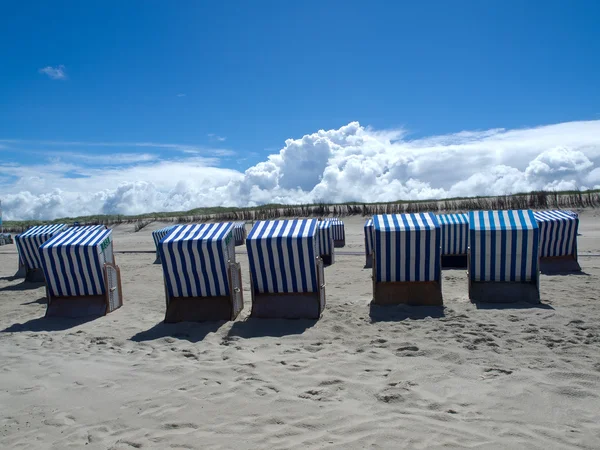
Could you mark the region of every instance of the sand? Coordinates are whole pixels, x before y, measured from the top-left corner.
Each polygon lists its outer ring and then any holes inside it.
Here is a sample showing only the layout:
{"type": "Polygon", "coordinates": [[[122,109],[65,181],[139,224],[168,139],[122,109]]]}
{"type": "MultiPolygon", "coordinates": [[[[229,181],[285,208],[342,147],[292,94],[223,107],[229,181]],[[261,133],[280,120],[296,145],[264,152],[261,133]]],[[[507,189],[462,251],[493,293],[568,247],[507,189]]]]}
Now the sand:
{"type": "MultiPolygon", "coordinates": [[[[162,276],[153,254],[116,254],[123,278],[124,306],[110,315],[92,320],[45,319],[44,287],[12,278],[18,262],[14,245],[0,247],[0,448],[68,449],[191,448],[205,449],[396,448],[600,448],[600,213],[592,210],[581,213],[579,245],[582,274],[541,276],[541,306],[523,304],[478,306],[468,302],[465,270],[445,270],[443,282],[444,308],[390,307],[370,310],[371,271],[363,268],[364,256],[338,254],[335,265],[326,269],[327,307],[320,321],[295,321],[247,319],[250,301],[247,256],[237,255],[243,269],[246,308],[236,322],[163,324],[165,305],[162,276]]],[[[130,224],[114,227],[115,250],[154,250],[150,232],[165,225],[155,222],[136,234],[130,224]]],[[[363,251],[363,218],[346,218],[347,251],[363,251]]]]}

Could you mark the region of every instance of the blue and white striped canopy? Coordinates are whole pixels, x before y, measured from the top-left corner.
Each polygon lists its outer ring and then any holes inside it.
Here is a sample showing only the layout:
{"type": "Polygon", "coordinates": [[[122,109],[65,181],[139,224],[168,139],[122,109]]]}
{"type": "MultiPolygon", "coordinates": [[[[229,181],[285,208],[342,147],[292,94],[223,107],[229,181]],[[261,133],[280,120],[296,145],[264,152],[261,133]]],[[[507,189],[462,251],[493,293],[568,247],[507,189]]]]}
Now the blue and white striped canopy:
{"type": "Polygon", "coordinates": [[[533,213],[540,230],[540,257],[546,257],[573,255],[576,253],[576,244],[578,229],[579,219],[570,212],[557,210],[549,211],[537,211],[533,213]]]}
{"type": "Polygon", "coordinates": [[[373,216],[374,230],[374,242],[376,282],[439,281],[441,277],[440,256],[440,226],[434,214],[430,213],[423,213],[419,214],[405,214],[377,215],[373,216]]]}
{"type": "Polygon", "coordinates": [[[234,224],[234,228],[233,232],[236,245],[240,245],[243,244],[246,237],[245,222],[243,221],[239,221],[241,222],[235,222],[234,224]]]}
{"type": "Polygon", "coordinates": [[[442,255],[463,255],[467,253],[468,243],[468,214],[464,213],[459,213],[455,214],[439,214],[436,216],[440,225],[441,233],[441,241],[442,255]]]}
{"type": "Polygon", "coordinates": [[[322,220],[330,222],[333,234],[334,241],[345,240],[345,233],[344,222],[338,218],[326,218],[322,220]]]}
{"type": "Polygon", "coordinates": [[[65,232],[73,232],[90,231],[107,229],[108,228],[104,225],[86,225],[82,226],[72,226],[66,229],[65,232]]]}
{"type": "Polygon", "coordinates": [[[49,225],[45,225],[35,226],[22,233],[15,236],[15,242],[19,254],[28,269],[37,269],[41,268],[41,262],[39,254],[39,248],[42,244],[55,235],[63,231],[67,226],[64,224],[53,224],[49,225]]]}
{"type": "Polygon", "coordinates": [[[316,259],[318,255],[318,223],[316,219],[261,221],[256,223],[250,232],[246,241],[251,275],[255,292],[262,293],[285,293],[318,292],[316,259]]]}
{"type": "Polygon", "coordinates": [[[331,224],[331,222],[327,221],[322,221],[318,223],[319,233],[319,255],[329,255],[332,253],[334,245],[333,238],[333,234],[331,224]]]}
{"type": "Polygon", "coordinates": [[[211,224],[176,225],[159,243],[161,262],[168,291],[171,297],[201,297],[230,296],[230,291],[227,266],[229,261],[235,262],[235,253],[233,237],[233,223],[209,223],[211,224]]]}
{"type": "Polygon", "coordinates": [[[152,232],[152,236],[154,241],[156,250],[157,251],[157,255],[158,257],[159,249],[159,242],[176,226],[174,225],[170,225],[156,230],[152,232]]]}
{"type": "Polygon", "coordinates": [[[103,269],[104,263],[112,260],[112,230],[97,228],[93,230],[84,230],[60,233],[47,241],[40,247],[40,254],[47,285],[51,296],[76,296],[103,295],[105,291],[104,273],[103,269]]]}
{"type": "Polygon", "coordinates": [[[369,219],[364,223],[365,246],[365,252],[366,256],[372,255],[373,250],[373,231],[374,227],[373,223],[373,219],[369,219]]]}
{"type": "Polygon", "coordinates": [[[497,281],[518,282],[531,281],[537,279],[539,258],[539,229],[532,210],[509,210],[507,211],[470,211],[469,216],[470,278],[474,281],[497,281]]]}

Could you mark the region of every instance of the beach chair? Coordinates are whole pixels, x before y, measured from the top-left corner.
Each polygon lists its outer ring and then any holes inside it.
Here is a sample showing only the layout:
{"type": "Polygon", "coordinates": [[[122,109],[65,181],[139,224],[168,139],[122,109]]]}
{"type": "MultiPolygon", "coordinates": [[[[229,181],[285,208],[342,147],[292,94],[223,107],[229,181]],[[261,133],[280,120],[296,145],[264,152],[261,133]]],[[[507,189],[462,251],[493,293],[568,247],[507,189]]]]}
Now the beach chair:
{"type": "Polygon", "coordinates": [[[60,233],[40,246],[41,263],[46,280],[47,308],[46,317],[72,317],[103,316],[121,307],[123,303],[120,270],[116,264],[113,249],[112,230],[104,228],[96,228],[60,233]]]}
{"type": "Polygon", "coordinates": [[[234,320],[243,308],[242,280],[240,266],[236,261],[233,233],[234,223],[212,223],[208,224],[177,225],[159,243],[165,286],[166,306],[165,323],[170,323],[186,321],[193,322],[215,320],[234,320]]]}
{"type": "Polygon", "coordinates": [[[74,225],[65,229],[64,231],[67,232],[76,232],[87,231],[104,230],[108,229],[106,225],[103,225],[99,224],[97,225],[74,225]]]}
{"type": "Polygon", "coordinates": [[[436,216],[440,225],[441,237],[441,254],[442,268],[467,268],[468,230],[468,214],[464,213],[458,213],[456,214],[438,214],[436,216]]]}
{"type": "Polygon", "coordinates": [[[251,316],[266,318],[295,318],[318,319],[325,308],[325,286],[323,262],[318,253],[318,223],[316,219],[260,221],[253,226],[246,241],[250,268],[252,302],[251,316]]]}
{"type": "Polygon", "coordinates": [[[399,304],[420,305],[443,305],[442,290],[440,244],[440,226],[434,214],[428,213],[406,214],[378,215],[373,216],[374,234],[373,263],[373,297],[372,304],[379,305],[399,304]]]}
{"type": "Polygon", "coordinates": [[[235,222],[234,225],[234,232],[233,230],[234,236],[235,246],[240,246],[245,244],[245,239],[246,241],[247,234],[244,221],[239,221],[241,222],[235,222]]]}
{"type": "Polygon", "coordinates": [[[578,262],[577,249],[577,239],[579,220],[577,215],[569,211],[553,210],[547,211],[536,211],[533,213],[539,228],[540,238],[540,271],[545,273],[560,272],[580,271],[581,268],[578,262]]]}
{"type": "Polygon", "coordinates": [[[540,303],[539,284],[539,229],[532,210],[508,210],[506,211],[469,211],[468,285],[469,298],[475,302],[487,302],[506,303],[523,301],[533,303],[540,303]]]}
{"type": "Polygon", "coordinates": [[[327,221],[318,221],[319,237],[318,241],[319,243],[319,255],[323,261],[323,264],[326,266],[332,265],[335,261],[334,242],[333,235],[333,231],[331,226],[331,222],[327,221]]]}
{"type": "Polygon", "coordinates": [[[171,225],[156,230],[152,232],[152,237],[155,244],[156,254],[156,258],[154,264],[161,264],[161,259],[159,247],[159,243],[164,237],[168,235],[171,230],[175,227],[175,225],[171,225]]]}
{"type": "Polygon", "coordinates": [[[374,228],[373,223],[373,219],[370,218],[365,222],[364,227],[365,254],[365,268],[372,268],[373,243],[373,230],[374,228]]]}
{"type": "Polygon", "coordinates": [[[333,233],[334,247],[338,248],[345,246],[345,231],[344,222],[338,218],[325,218],[324,221],[330,221],[333,233]]]}
{"type": "Polygon", "coordinates": [[[14,278],[25,278],[26,274],[26,267],[22,257],[20,253],[18,251],[18,266],[17,271],[14,276],[14,278]]]}
{"type": "Polygon", "coordinates": [[[15,236],[15,243],[23,266],[19,268],[19,273],[22,273],[26,281],[33,282],[45,282],[44,273],[42,269],[39,251],[40,246],[47,241],[67,228],[66,224],[53,224],[47,225],[34,226],[15,236]]]}

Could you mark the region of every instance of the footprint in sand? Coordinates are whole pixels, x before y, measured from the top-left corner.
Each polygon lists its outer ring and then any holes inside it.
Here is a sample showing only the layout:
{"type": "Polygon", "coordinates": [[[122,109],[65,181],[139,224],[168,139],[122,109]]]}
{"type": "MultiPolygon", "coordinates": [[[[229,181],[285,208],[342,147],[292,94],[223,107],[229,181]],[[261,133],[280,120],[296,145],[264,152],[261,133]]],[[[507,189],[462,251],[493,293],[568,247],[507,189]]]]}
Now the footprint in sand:
{"type": "Polygon", "coordinates": [[[117,450],[135,448],[142,448],[142,444],[137,442],[126,440],[119,440],[108,450],[117,450]]]}
{"type": "Polygon", "coordinates": [[[73,416],[66,413],[60,413],[52,418],[47,419],[43,421],[44,424],[50,426],[58,427],[71,426],[77,422],[73,416]]]}
{"type": "Polygon", "coordinates": [[[484,372],[490,375],[488,376],[484,376],[484,378],[495,378],[501,375],[509,375],[513,373],[513,371],[509,369],[497,368],[487,368],[483,370],[485,371],[484,372]]]}
{"type": "Polygon", "coordinates": [[[404,345],[396,349],[396,355],[402,357],[406,357],[421,356],[421,352],[419,352],[419,347],[409,344],[408,345],[404,345]]]}
{"type": "Polygon", "coordinates": [[[198,425],[191,423],[167,423],[162,426],[163,429],[168,430],[176,430],[195,429],[199,429],[198,425]]]}

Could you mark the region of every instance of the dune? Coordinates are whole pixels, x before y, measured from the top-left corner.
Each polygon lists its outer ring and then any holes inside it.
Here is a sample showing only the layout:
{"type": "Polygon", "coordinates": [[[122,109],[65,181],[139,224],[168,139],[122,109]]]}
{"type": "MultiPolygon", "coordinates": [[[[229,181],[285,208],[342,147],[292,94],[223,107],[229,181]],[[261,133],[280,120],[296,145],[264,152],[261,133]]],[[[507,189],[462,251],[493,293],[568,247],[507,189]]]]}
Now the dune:
{"type": "Polygon", "coordinates": [[[156,263],[151,232],[167,224],[155,222],[136,233],[133,224],[114,225],[114,249],[122,274],[124,307],[104,317],[92,319],[45,319],[45,286],[16,280],[17,256],[14,244],[0,248],[0,448],[180,449],[421,448],[574,448],[597,449],[600,439],[600,213],[591,208],[580,213],[579,260],[583,272],[563,275],[541,275],[541,304],[473,304],[468,300],[466,270],[443,270],[444,307],[370,307],[372,289],[370,269],[364,269],[363,217],[346,217],[346,247],[337,251],[335,264],[326,268],[327,306],[320,321],[249,319],[250,301],[248,262],[244,247],[236,247],[243,272],[245,309],[235,322],[164,324],[165,301],[161,266],[156,263]]]}

